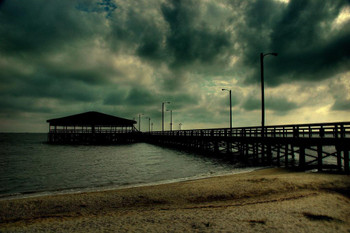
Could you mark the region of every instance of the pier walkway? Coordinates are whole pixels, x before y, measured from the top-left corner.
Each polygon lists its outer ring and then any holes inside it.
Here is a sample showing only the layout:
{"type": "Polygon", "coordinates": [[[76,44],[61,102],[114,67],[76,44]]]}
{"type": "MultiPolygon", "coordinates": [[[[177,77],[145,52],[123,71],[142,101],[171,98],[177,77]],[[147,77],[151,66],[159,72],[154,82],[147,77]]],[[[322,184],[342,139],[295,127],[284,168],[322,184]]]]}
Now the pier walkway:
{"type": "Polygon", "coordinates": [[[318,171],[329,169],[343,171],[349,175],[350,126],[350,122],[338,122],[334,123],[299,124],[287,125],[279,125],[260,127],[251,127],[227,128],[205,129],[183,130],[167,131],[144,132],[143,140],[151,143],[162,144],[179,147],[184,147],[201,150],[233,157],[230,159],[255,165],[273,165],[289,167],[293,167],[303,170],[318,169],[318,171]]]}

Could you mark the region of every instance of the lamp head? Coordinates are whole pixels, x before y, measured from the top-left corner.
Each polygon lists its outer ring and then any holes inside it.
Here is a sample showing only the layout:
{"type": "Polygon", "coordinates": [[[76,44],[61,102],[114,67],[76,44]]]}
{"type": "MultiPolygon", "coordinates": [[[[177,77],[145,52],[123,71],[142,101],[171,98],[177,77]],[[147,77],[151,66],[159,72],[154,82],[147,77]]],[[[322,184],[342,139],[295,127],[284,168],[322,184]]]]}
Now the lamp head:
{"type": "Polygon", "coordinates": [[[222,89],[222,91],[225,91],[227,89],[222,89]]]}
{"type": "Polygon", "coordinates": [[[278,53],[271,53],[272,55],[277,56],[278,56],[278,53]]]}

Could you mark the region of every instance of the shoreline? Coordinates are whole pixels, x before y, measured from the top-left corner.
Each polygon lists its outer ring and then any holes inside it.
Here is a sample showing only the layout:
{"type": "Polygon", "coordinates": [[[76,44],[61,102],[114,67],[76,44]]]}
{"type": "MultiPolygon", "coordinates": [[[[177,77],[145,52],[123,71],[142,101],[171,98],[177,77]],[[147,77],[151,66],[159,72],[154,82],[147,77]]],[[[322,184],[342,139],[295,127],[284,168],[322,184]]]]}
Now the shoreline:
{"type": "Polygon", "coordinates": [[[126,232],[164,231],[183,232],[195,231],[208,232],[222,231],[245,232],[257,231],[262,232],[350,232],[350,177],[346,175],[333,174],[297,172],[278,168],[269,168],[244,173],[173,183],[94,192],[57,195],[10,200],[0,200],[0,232],[35,232],[39,231],[64,232],[99,232],[103,231],[126,232]]]}
{"type": "Polygon", "coordinates": [[[113,185],[92,187],[74,188],[70,188],[59,190],[37,191],[32,191],[20,193],[4,194],[0,195],[0,201],[23,199],[50,196],[73,194],[90,193],[106,191],[111,191],[132,188],[152,186],[182,182],[199,180],[214,177],[218,177],[239,174],[252,172],[263,169],[268,169],[272,167],[243,167],[241,168],[235,168],[234,167],[235,171],[227,172],[223,172],[218,174],[212,175],[203,174],[190,177],[170,179],[168,180],[164,180],[146,183],[133,184],[119,185],[113,185]]]}

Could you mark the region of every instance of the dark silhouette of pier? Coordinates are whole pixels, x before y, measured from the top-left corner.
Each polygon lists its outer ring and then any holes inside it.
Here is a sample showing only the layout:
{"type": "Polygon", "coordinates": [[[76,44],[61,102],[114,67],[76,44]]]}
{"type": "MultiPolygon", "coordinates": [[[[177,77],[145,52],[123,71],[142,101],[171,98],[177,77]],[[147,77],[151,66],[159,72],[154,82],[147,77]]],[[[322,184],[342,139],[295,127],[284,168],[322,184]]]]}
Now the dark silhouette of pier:
{"type": "Polygon", "coordinates": [[[116,144],[120,143],[145,142],[175,147],[186,148],[208,152],[216,156],[224,156],[235,162],[240,162],[257,166],[280,166],[291,167],[303,170],[318,169],[318,171],[327,170],[333,170],[342,171],[349,174],[350,128],[350,122],[280,125],[271,126],[205,129],[159,131],[149,132],[140,132],[134,127],[135,121],[96,112],[88,112],[70,116],[47,120],[49,124],[48,142],[58,144],[116,144]]]}
{"type": "Polygon", "coordinates": [[[350,126],[350,122],[337,122],[335,123],[299,124],[287,125],[280,125],[260,127],[219,128],[215,129],[204,129],[149,132],[143,134],[145,142],[181,147],[185,147],[204,151],[208,151],[218,155],[225,154],[235,161],[259,166],[261,165],[268,166],[272,165],[277,166],[293,167],[302,170],[318,169],[318,171],[327,170],[332,170],[343,171],[349,175],[350,126]]]}

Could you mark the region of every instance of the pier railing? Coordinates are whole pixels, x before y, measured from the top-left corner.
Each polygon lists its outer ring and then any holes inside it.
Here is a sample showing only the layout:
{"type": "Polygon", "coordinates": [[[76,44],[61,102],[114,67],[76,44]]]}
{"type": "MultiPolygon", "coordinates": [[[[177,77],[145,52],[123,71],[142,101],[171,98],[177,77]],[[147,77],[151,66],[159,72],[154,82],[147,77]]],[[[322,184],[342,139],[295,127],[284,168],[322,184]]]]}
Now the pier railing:
{"type": "Polygon", "coordinates": [[[75,133],[76,134],[82,134],[101,133],[109,133],[107,134],[115,133],[119,134],[126,133],[130,133],[135,132],[135,130],[129,129],[116,129],[118,130],[112,129],[97,129],[93,130],[89,129],[52,129],[48,132],[51,133],[58,133],[71,134],[75,133]]]}
{"type": "Polygon", "coordinates": [[[305,124],[281,125],[267,126],[263,127],[246,127],[224,128],[202,129],[185,130],[163,131],[158,131],[150,132],[151,135],[174,136],[191,136],[214,137],[247,137],[286,138],[350,138],[350,122],[335,122],[337,123],[305,124]]]}

